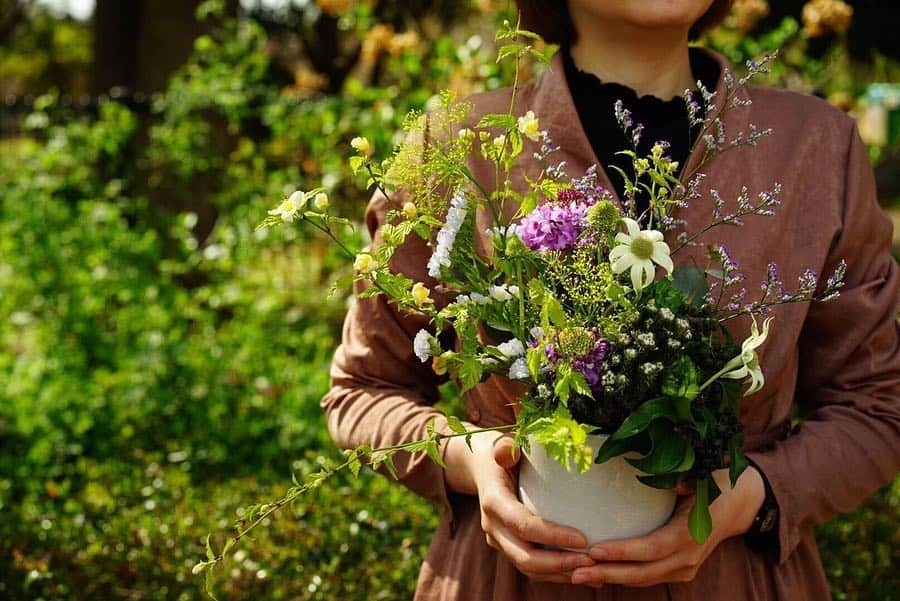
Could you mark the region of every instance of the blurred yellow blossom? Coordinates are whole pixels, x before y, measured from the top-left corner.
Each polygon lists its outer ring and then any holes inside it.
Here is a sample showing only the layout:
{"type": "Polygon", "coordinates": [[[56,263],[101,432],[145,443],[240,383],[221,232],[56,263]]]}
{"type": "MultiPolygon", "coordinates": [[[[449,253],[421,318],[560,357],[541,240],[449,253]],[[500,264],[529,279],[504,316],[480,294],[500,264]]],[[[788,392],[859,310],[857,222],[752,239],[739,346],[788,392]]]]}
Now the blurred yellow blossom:
{"type": "Polygon", "coordinates": [[[532,141],[540,141],[541,133],[539,129],[539,122],[533,111],[529,110],[524,116],[518,118],[518,128],[520,132],[532,141]]]}
{"type": "Polygon", "coordinates": [[[403,205],[402,210],[406,217],[410,219],[417,217],[418,213],[417,208],[414,203],[408,201],[403,205]]]}
{"type": "Polygon", "coordinates": [[[315,196],[314,201],[314,205],[316,209],[320,211],[324,211],[328,208],[329,204],[329,200],[327,194],[322,191],[315,196]]]}
{"type": "Polygon", "coordinates": [[[842,33],[850,26],[854,8],[842,0],[810,0],[802,9],[802,18],[805,30],[810,37],[816,37],[831,33],[842,33]]]}
{"type": "Polygon", "coordinates": [[[370,273],[376,269],[377,264],[374,258],[369,253],[361,253],[356,256],[354,263],[354,269],[364,274],[370,273]]]}
{"type": "Polygon", "coordinates": [[[768,15],[770,10],[769,3],[765,0],[734,0],[731,10],[724,23],[727,27],[741,31],[747,31],[753,28],[759,20],[768,15]]]}
{"type": "Polygon", "coordinates": [[[412,286],[411,292],[414,302],[420,307],[434,302],[430,295],[430,290],[421,282],[417,282],[412,286]]]}
{"type": "Polygon", "coordinates": [[[350,146],[359,153],[367,157],[371,155],[371,147],[370,143],[367,138],[363,137],[356,137],[351,140],[350,146]]]}

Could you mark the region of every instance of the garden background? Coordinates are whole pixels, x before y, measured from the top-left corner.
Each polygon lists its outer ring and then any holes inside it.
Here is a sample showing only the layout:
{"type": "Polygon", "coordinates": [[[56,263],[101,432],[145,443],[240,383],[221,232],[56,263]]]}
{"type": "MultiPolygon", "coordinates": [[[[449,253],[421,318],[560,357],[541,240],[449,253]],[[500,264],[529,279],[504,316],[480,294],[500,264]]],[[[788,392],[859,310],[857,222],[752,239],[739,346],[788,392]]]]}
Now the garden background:
{"type": "MultiPolygon", "coordinates": [[[[244,506],[278,498],[291,483],[291,475],[317,470],[319,456],[337,457],[318,405],[350,290],[328,296],[329,285],[349,267],[324,241],[296,228],[254,229],[287,192],[324,182],[337,212],[359,221],[368,195],[346,166],[350,138],[365,134],[382,155],[390,151],[401,119],[410,108],[426,109],[442,88],[463,95],[508,84],[511,78],[494,63],[493,31],[504,18],[513,18],[509,2],[488,0],[380,1],[97,0],[88,21],[57,10],[65,1],[0,0],[0,599],[202,599],[202,581],[189,570],[203,556],[206,532],[219,547],[244,506]]],[[[281,512],[217,572],[217,589],[222,599],[409,599],[437,514],[435,508],[382,478],[364,473],[360,479],[340,478],[281,512]]],[[[731,17],[703,41],[741,64],[746,58],[781,47],[781,59],[766,83],[824,97],[857,117],[876,164],[880,198],[897,223],[900,199],[900,62],[898,11],[886,0],[737,1],[731,17]]],[[[853,512],[817,529],[835,599],[900,600],[900,479],[853,512]]]]}

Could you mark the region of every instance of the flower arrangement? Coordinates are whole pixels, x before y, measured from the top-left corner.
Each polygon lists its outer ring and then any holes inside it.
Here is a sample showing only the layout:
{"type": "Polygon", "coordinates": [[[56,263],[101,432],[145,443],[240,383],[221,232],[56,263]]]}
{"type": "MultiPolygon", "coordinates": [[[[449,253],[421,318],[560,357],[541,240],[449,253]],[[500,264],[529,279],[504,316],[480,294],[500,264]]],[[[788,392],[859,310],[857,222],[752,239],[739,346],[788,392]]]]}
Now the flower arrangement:
{"type": "MultiPolygon", "coordinates": [[[[451,376],[465,393],[489,377],[508,378],[522,384],[516,424],[472,430],[453,417],[447,419],[454,436],[470,437],[475,431],[512,430],[520,447],[540,442],[557,462],[580,471],[624,454],[646,486],[670,489],[690,480],[697,491],[688,526],[695,540],[702,543],[712,530],[709,506],[719,492],[710,473],[728,467],[732,486],[747,465],[742,453],[743,433],[739,419],[740,398],[758,392],[766,383],[756,354],[772,330],[771,306],[784,303],[824,302],[840,294],[844,265],[823,282],[811,270],[803,274],[792,292],[784,288],[773,263],[757,297],[748,295],[743,274],[723,244],[708,246],[706,266],[675,266],[680,253],[716,227],[740,227],[745,216],[771,217],[779,203],[779,185],[752,198],[745,188],[731,211],[716,190],[701,194],[702,166],[733,148],[752,145],[771,132],[753,127],[732,139],[725,133],[721,115],[743,102],[734,92],[767,66],[770,57],[748,64],[748,75],[737,81],[726,71],[724,98],[704,88],[684,94],[692,123],[701,127],[702,158],[694,169],[679,174],[679,165],[666,155],[667,143],[659,140],[645,157],[637,151],[643,128],[619,101],[615,117],[634,145],[621,151],[633,161],[633,177],[621,171],[626,193],[620,205],[599,183],[596,165],[579,178],[567,177],[564,164],[553,164],[554,143],[533,111],[513,115],[516,85],[508,113],[486,114],[474,126],[463,127],[471,107],[446,93],[437,112],[410,115],[405,122],[406,139],[387,161],[377,162],[367,139],[353,139],[351,166],[392,203],[377,247],[356,253],[339,240],[338,229],[351,224],[331,214],[325,190],[296,191],[270,212],[262,227],[295,222],[317,228],[336,242],[354,261],[354,280],[367,284],[360,297],[384,295],[402,311],[427,315],[433,327],[419,331],[411,345],[423,368],[451,376]],[[391,269],[391,259],[411,235],[430,242],[427,271],[433,282],[416,281],[391,269]],[[709,221],[696,231],[687,231],[678,211],[699,201],[710,203],[709,221]],[[539,176],[515,182],[513,166],[526,151],[544,167],[539,176]],[[750,315],[753,324],[743,342],[734,342],[722,324],[741,315],[750,315]],[[472,157],[492,163],[496,177],[490,184],[476,179],[467,164],[472,157]],[[609,435],[600,448],[591,448],[586,441],[591,432],[609,435]],[[479,232],[477,215],[490,215],[491,228],[479,232]],[[444,348],[440,333],[455,333],[453,348],[444,348]]],[[[392,455],[423,450],[441,464],[438,443],[445,437],[431,425],[428,438],[383,449],[363,447],[346,451],[344,464],[327,467],[299,482],[280,501],[252,507],[224,549],[196,565],[196,574],[215,564],[261,520],[342,468],[357,473],[363,463],[393,471],[392,455]]],[[[535,49],[532,33],[507,25],[498,34],[500,59],[532,56],[547,62],[551,52],[535,49]]]]}

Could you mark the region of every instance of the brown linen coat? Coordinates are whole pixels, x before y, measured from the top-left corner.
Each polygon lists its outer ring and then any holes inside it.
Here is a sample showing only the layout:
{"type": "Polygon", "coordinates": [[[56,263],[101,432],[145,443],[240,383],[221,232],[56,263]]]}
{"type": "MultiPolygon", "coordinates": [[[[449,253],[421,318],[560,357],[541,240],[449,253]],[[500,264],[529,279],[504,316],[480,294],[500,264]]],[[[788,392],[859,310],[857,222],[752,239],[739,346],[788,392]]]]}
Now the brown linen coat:
{"type": "MultiPolygon", "coordinates": [[[[838,512],[850,510],[900,470],[900,337],[897,320],[900,270],[889,252],[892,226],[877,205],[872,170],[852,120],[820,99],[752,86],[739,94],[753,103],[730,111],[725,121],[729,134],[746,131],[750,123],[775,131],[755,148],[731,150],[705,167],[704,189],[716,188],[732,206],[743,184],[754,195],[782,183],[782,202],[775,217],[748,217],[743,228],[714,228],[702,241],[725,243],[748,277],[747,286],[752,299],[770,261],[775,261],[788,286],[807,266],[828,275],[842,258],[848,262],[845,289],[839,299],[825,304],[795,304],[776,307],[772,333],[760,352],[766,387],[743,402],[742,420],[748,435],[745,449],[771,484],[780,509],[780,557],[770,559],[749,550],[740,536],[726,540],[708,557],[693,582],[642,588],[608,586],[597,590],[581,586],[534,583],[519,573],[502,554],[486,545],[477,498],[449,491],[442,469],[422,454],[407,455],[397,462],[401,483],[421,495],[438,501],[446,508],[421,571],[416,594],[417,600],[623,600],[822,600],[830,597],[811,528],[838,512]],[[791,432],[790,419],[795,402],[808,410],[805,421],[791,432]]],[[[435,417],[446,432],[446,422],[433,407],[438,379],[413,354],[412,337],[427,324],[423,318],[400,314],[381,297],[356,301],[350,309],[331,371],[333,387],[322,402],[333,438],[343,447],[388,445],[424,437],[426,423],[435,417]]],[[[561,149],[552,159],[566,161],[569,176],[579,176],[597,160],[582,129],[566,81],[559,56],[547,72],[517,95],[517,115],[532,109],[561,149]]],[[[466,398],[470,423],[482,426],[512,423],[516,387],[507,380],[494,377],[480,385],[466,398]]],[[[419,239],[408,241],[395,257],[393,267],[432,287],[425,266],[431,250],[419,239]]],[[[507,111],[509,89],[475,96],[470,126],[484,113],[507,111]]],[[[707,196],[680,213],[692,231],[707,223],[712,206],[707,196]]],[[[387,209],[385,200],[376,194],[367,210],[367,226],[376,238],[387,209]]],[[[748,320],[728,322],[735,339],[743,341],[750,329],[748,320]]],[[[518,168],[534,177],[536,166],[528,147],[518,168]]],[[[704,252],[700,249],[676,254],[676,264],[688,264],[704,252]]],[[[484,164],[474,160],[471,167],[481,181],[493,181],[484,164]]],[[[488,217],[480,215],[479,233],[491,224],[488,217]]],[[[726,58],[711,52],[724,69],[729,68],[726,58]]],[[[693,152],[687,168],[696,163],[703,152],[693,152]]],[[[720,76],[718,95],[724,97],[724,82],[720,76]]]]}

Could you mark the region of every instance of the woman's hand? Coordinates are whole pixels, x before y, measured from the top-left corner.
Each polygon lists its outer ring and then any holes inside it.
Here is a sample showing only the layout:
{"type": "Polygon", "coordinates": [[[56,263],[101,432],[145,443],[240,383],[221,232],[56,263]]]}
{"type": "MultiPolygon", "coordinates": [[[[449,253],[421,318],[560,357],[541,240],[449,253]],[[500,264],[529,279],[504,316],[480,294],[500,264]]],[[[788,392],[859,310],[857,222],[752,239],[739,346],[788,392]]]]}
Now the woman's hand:
{"type": "Polygon", "coordinates": [[[488,432],[473,435],[471,452],[460,438],[449,439],[446,454],[447,470],[446,475],[449,486],[457,491],[478,495],[481,509],[481,523],[488,545],[504,553],[519,571],[536,581],[570,583],[572,569],[596,565],[585,553],[541,549],[541,544],[559,547],[584,548],[588,545],[585,537],[577,530],[549,522],[534,515],[517,499],[516,490],[519,455],[517,450],[514,456],[511,436],[488,432]]]}
{"type": "Polygon", "coordinates": [[[727,470],[718,470],[712,474],[722,493],[710,507],[713,524],[712,533],[703,545],[698,545],[692,538],[688,530],[688,515],[695,498],[691,493],[680,496],[674,515],[666,525],[645,536],[597,544],[589,550],[590,557],[598,561],[596,566],[579,568],[573,572],[571,582],[596,587],[609,583],[635,587],[641,587],[672,582],[687,582],[693,580],[702,564],[721,541],[745,533],[750,527],[764,499],[765,491],[762,476],[750,465],[739,478],[734,488],[730,487],[727,470]]]}

